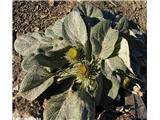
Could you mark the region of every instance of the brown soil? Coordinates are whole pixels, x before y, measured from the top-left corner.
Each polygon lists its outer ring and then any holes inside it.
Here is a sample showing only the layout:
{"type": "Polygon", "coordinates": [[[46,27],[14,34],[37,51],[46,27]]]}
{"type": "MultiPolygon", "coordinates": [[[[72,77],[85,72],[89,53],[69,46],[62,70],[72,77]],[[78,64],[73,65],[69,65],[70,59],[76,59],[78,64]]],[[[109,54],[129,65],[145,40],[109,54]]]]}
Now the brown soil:
{"type": "MultiPolygon", "coordinates": [[[[42,1],[34,2],[28,1],[30,2],[24,1],[14,1],[13,4],[13,43],[17,35],[24,33],[31,32],[32,32],[36,30],[45,30],[48,26],[52,24],[58,19],[69,13],[72,10],[73,6],[77,3],[74,1],[75,2],[58,1],[54,2],[53,6],[48,6],[48,2],[42,1]]],[[[21,64],[22,58],[19,54],[15,52],[14,47],[13,49],[13,112],[17,112],[20,116],[24,116],[24,114],[29,114],[35,117],[37,117],[41,118],[42,116],[43,109],[41,106],[42,102],[40,102],[37,100],[31,102],[19,96],[18,95],[19,86],[22,80],[25,73],[21,71],[20,62],[21,64]]],[[[94,5],[101,9],[107,8],[121,12],[125,15],[126,15],[129,20],[133,20],[135,22],[139,24],[140,28],[144,31],[146,31],[146,6],[147,2],[145,1],[139,1],[141,2],[135,1],[126,2],[122,1],[117,1],[109,2],[103,1],[101,2],[92,2],[94,5]]]]}

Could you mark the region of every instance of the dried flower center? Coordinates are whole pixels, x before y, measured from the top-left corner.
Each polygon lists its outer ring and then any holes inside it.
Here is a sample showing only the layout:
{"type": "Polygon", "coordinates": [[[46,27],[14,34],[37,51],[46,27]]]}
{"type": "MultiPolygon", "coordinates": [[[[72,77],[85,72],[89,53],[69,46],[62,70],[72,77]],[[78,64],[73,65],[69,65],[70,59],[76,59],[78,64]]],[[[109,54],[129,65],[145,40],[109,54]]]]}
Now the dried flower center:
{"type": "Polygon", "coordinates": [[[73,47],[71,48],[66,52],[66,56],[70,58],[71,59],[76,59],[78,56],[78,52],[76,48],[73,47]]]}
{"type": "Polygon", "coordinates": [[[88,75],[89,70],[88,72],[88,66],[84,64],[79,63],[81,64],[77,64],[73,67],[75,68],[77,74],[81,76],[85,76],[88,75]]]}

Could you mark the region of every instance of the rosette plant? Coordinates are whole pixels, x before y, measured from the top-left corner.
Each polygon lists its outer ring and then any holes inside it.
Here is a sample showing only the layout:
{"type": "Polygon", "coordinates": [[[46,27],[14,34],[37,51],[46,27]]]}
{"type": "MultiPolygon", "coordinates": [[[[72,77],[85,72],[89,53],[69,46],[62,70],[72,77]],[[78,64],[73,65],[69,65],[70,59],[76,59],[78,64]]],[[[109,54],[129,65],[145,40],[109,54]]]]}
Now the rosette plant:
{"type": "Polygon", "coordinates": [[[134,41],[138,39],[135,33],[129,28],[129,24],[125,16],[117,15],[113,12],[106,9],[101,11],[101,10],[88,3],[83,3],[75,6],[70,13],[50,26],[43,32],[35,32],[22,35],[17,38],[14,45],[16,51],[23,56],[22,67],[27,73],[21,84],[19,92],[21,96],[29,100],[33,101],[48,89],[51,85],[55,85],[59,86],[59,89],[54,89],[53,94],[49,99],[44,101],[44,112],[43,114],[44,120],[91,120],[95,119],[95,112],[96,106],[100,105],[102,101],[102,97],[108,97],[115,99],[119,93],[120,87],[127,88],[128,83],[134,79],[138,79],[131,66],[130,59],[130,51],[127,37],[123,36],[132,36],[134,41]]]}

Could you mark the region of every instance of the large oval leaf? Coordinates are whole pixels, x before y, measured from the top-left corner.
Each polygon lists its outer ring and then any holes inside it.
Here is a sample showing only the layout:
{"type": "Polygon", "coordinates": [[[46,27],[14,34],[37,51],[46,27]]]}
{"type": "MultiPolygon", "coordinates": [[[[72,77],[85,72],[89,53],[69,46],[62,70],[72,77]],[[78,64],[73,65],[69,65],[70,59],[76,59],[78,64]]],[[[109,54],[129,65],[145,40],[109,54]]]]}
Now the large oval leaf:
{"type": "Polygon", "coordinates": [[[54,81],[51,73],[50,73],[45,69],[42,67],[38,67],[35,69],[30,71],[24,78],[21,84],[19,92],[21,96],[22,96],[27,99],[32,101],[33,100],[35,99],[49,87],[53,82],[54,81]]]}
{"type": "Polygon", "coordinates": [[[64,19],[66,17],[64,17],[61,19],[56,21],[53,26],[52,29],[57,36],[62,37],[63,37],[62,30],[64,19]]]}
{"type": "Polygon", "coordinates": [[[85,93],[81,93],[70,91],[54,96],[53,96],[48,100],[46,104],[47,104],[43,114],[44,118],[44,120],[93,120],[95,116],[95,108],[94,101],[89,95],[85,93]]]}
{"type": "Polygon", "coordinates": [[[103,61],[102,60],[101,66],[101,70],[104,75],[105,75],[108,80],[111,80],[112,84],[112,87],[109,93],[109,96],[113,98],[115,98],[117,96],[119,88],[121,83],[121,79],[125,79],[122,77],[127,76],[128,76],[130,80],[132,78],[135,79],[139,80],[135,77],[135,76],[128,68],[125,64],[123,60],[118,56],[114,56],[116,57],[113,57],[106,59],[103,61]]]}
{"type": "Polygon", "coordinates": [[[93,27],[91,28],[90,39],[92,47],[92,54],[96,56],[98,56],[100,53],[102,48],[101,44],[102,46],[102,42],[103,42],[106,35],[110,26],[110,21],[106,20],[102,21],[97,24],[93,27]]]}
{"type": "Polygon", "coordinates": [[[54,40],[53,37],[49,36],[44,36],[46,35],[42,32],[34,32],[33,34],[32,32],[32,37],[33,37],[43,44],[52,44],[53,40],[54,40]]]}
{"type": "Polygon", "coordinates": [[[103,15],[101,11],[101,10],[94,6],[90,3],[81,3],[83,4],[79,4],[73,8],[73,10],[79,12],[80,14],[83,18],[88,28],[89,27],[94,26],[96,24],[101,20],[103,20],[103,15]]]}
{"type": "Polygon", "coordinates": [[[62,30],[63,24],[65,17],[62,18],[58,20],[52,25],[51,25],[46,29],[45,34],[46,36],[55,37],[53,38],[58,37],[63,37],[62,30]]]}
{"type": "Polygon", "coordinates": [[[131,69],[130,58],[130,54],[129,47],[128,43],[126,39],[122,38],[120,45],[120,49],[118,53],[118,56],[123,60],[125,64],[131,72],[133,72],[132,67],[131,69]]]}
{"type": "Polygon", "coordinates": [[[38,54],[35,58],[39,63],[40,65],[52,68],[53,69],[60,68],[67,64],[68,62],[64,57],[64,56],[61,57],[57,55],[55,55],[51,57],[47,56],[43,54],[38,54]]]}
{"type": "Polygon", "coordinates": [[[44,34],[45,34],[46,37],[49,37],[53,39],[57,39],[59,37],[54,33],[53,28],[53,26],[52,25],[48,27],[47,27],[44,34]]]}
{"type": "Polygon", "coordinates": [[[79,13],[75,11],[72,12],[65,17],[63,25],[63,35],[64,39],[68,40],[68,42],[74,45],[77,45],[77,43],[82,45],[84,46],[88,38],[87,35],[86,25],[85,24],[79,13]]]}
{"type": "Polygon", "coordinates": [[[52,50],[56,51],[57,50],[67,47],[68,45],[67,41],[59,39],[61,38],[54,34],[54,33],[52,29],[53,29],[52,26],[49,26],[45,31],[45,33],[37,32],[32,33],[32,37],[33,37],[41,42],[40,47],[41,50],[41,47],[46,46],[44,47],[51,46],[54,48],[52,50]]]}
{"type": "Polygon", "coordinates": [[[21,66],[24,71],[28,71],[37,67],[38,65],[39,67],[39,64],[37,60],[35,58],[35,54],[31,54],[27,56],[26,56],[23,60],[21,64],[21,66]]]}
{"type": "Polygon", "coordinates": [[[45,53],[36,54],[32,54],[28,56],[26,56],[22,62],[22,68],[26,71],[30,71],[28,70],[34,69],[39,66],[48,67],[53,70],[57,68],[61,68],[68,63],[67,59],[65,59],[64,54],[65,56],[65,51],[64,49],[60,49],[62,50],[51,52],[53,51],[49,51],[45,53]]]}
{"type": "Polygon", "coordinates": [[[14,44],[15,50],[20,54],[24,56],[26,56],[32,53],[39,47],[40,43],[39,41],[32,36],[32,33],[29,33],[22,35],[17,38],[14,44]]]}
{"type": "Polygon", "coordinates": [[[58,50],[64,49],[70,46],[69,45],[65,40],[56,39],[55,41],[54,39],[52,51],[60,51],[58,50]]]}
{"type": "Polygon", "coordinates": [[[126,72],[128,68],[127,67],[124,62],[119,56],[114,56],[116,57],[112,57],[105,60],[106,65],[108,65],[111,70],[112,71],[121,70],[125,72],[126,72]]]}
{"type": "Polygon", "coordinates": [[[76,11],[77,11],[83,16],[87,16],[93,18],[97,18],[102,19],[103,18],[103,14],[102,14],[101,10],[94,6],[90,3],[81,3],[83,4],[79,4],[72,9],[76,11]]]}
{"type": "Polygon", "coordinates": [[[101,70],[104,75],[107,79],[111,81],[112,85],[111,84],[111,89],[109,90],[108,95],[110,97],[113,99],[115,99],[117,97],[120,86],[120,81],[121,83],[120,78],[118,75],[113,74],[113,69],[111,65],[106,61],[102,61],[101,66],[101,70]]]}
{"type": "Polygon", "coordinates": [[[109,57],[114,51],[116,43],[118,40],[119,36],[119,32],[118,31],[113,29],[109,29],[105,37],[104,38],[104,39],[101,45],[102,47],[99,57],[102,59],[105,59],[109,57]]]}

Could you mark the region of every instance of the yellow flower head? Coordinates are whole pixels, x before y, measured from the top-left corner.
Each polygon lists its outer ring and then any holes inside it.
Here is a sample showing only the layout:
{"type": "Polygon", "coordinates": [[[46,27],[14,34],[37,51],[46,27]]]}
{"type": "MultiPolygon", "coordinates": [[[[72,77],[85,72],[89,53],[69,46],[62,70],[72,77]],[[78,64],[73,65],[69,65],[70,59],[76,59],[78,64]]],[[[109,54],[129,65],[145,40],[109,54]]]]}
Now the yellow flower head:
{"type": "Polygon", "coordinates": [[[73,47],[71,48],[66,52],[66,56],[71,59],[73,60],[77,59],[78,55],[78,52],[76,48],[73,47]]]}

